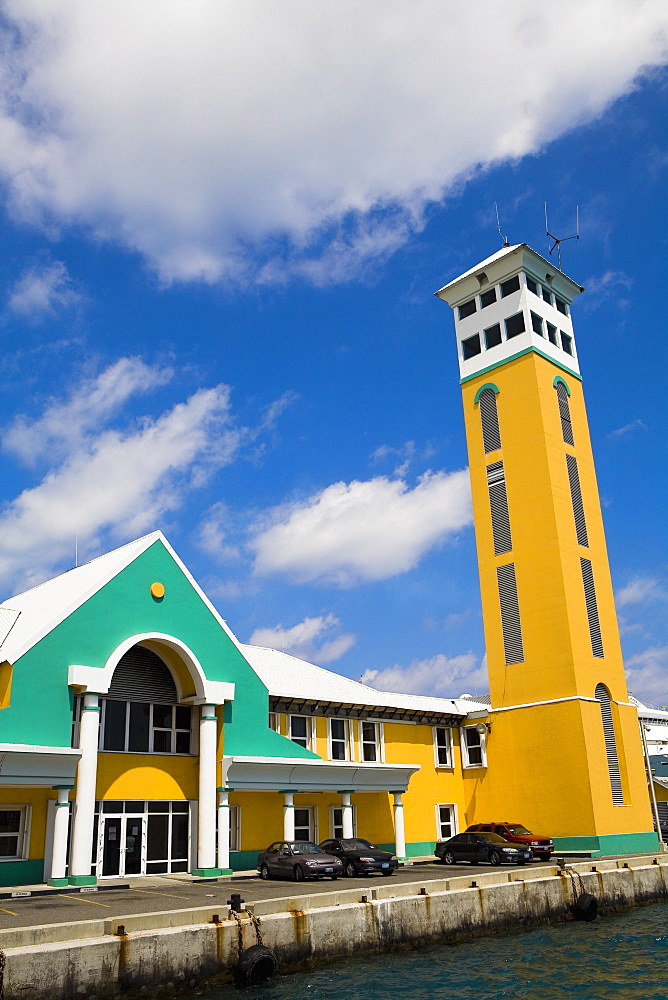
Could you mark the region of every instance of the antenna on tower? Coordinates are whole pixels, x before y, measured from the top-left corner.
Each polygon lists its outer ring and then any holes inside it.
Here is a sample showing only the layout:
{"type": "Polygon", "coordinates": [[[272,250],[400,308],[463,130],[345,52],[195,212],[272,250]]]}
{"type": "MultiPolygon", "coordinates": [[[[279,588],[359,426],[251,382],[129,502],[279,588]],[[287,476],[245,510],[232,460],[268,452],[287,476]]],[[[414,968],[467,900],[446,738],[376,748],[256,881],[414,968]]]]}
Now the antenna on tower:
{"type": "Polygon", "coordinates": [[[550,239],[554,241],[552,245],[549,249],[549,253],[551,257],[556,247],[557,251],[558,268],[562,271],[561,250],[561,243],[574,239],[579,241],[579,206],[576,206],[576,234],[565,238],[558,238],[553,234],[549,230],[547,206],[547,202],[544,202],[546,236],[550,239]]]}
{"type": "Polygon", "coordinates": [[[498,205],[495,201],[495,208],[497,224],[497,230],[503,242],[503,247],[509,247],[510,245],[507,239],[502,232],[500,224],[499,214],[498,209],[498,205]]]}

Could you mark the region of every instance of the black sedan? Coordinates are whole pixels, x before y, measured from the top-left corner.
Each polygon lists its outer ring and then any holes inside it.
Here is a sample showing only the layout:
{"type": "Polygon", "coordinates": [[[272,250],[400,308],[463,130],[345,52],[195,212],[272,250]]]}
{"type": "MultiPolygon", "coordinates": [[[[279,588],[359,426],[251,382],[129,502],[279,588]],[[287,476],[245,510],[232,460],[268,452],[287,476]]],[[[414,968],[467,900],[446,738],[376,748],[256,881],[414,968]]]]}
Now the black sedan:
{"type": "Polygon", "coordinates": [[[495,866],[505,863],[514,863],[521,866],[532,859],[532,850],[521,845],[512,845],[496,834],[487,832],[468,832],[457,835],[449,840],[437,843],[435,850],[435,854],[444,864],[453,865],[460,861],[468,861],[473,864],[486,861],[495,866]]]}
{"type": "Polygon", "coordinates": [[[320,846],[327,853],[340,859],[347,877],[378,872],[385,876],[391,876],[398,866],[398,860],[391,853],[379,849],[364,839],[358,838],[350,839],[333,839],[322,842],[320,846]]]}
{"type": "Polygon", "coordinates": [[[257,868],[260,877],[265,880],[273,876],[290,877],[296,881],[318,878],[324,876],[334,880],[343,874],[343,864],[338,858],[326,853],[317,844],[304,841],[284,841],[273,843],[270,847],[258,855],[257,868]]]}

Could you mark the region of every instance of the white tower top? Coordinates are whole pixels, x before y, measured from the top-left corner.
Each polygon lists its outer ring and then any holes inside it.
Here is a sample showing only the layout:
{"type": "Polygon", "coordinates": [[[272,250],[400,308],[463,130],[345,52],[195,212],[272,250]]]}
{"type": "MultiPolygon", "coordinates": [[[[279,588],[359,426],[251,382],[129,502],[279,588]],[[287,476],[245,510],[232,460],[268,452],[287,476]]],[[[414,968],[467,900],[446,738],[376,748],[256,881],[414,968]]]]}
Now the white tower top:
{"type": "Polygon", "coordinates": [[[454,309],[461,381],[465,381],[531,351],[539,353],[570,373],[580,376],[570,311],[570,302],[585,290],[525,243],[504,248],[434,293],[454,309]]]}

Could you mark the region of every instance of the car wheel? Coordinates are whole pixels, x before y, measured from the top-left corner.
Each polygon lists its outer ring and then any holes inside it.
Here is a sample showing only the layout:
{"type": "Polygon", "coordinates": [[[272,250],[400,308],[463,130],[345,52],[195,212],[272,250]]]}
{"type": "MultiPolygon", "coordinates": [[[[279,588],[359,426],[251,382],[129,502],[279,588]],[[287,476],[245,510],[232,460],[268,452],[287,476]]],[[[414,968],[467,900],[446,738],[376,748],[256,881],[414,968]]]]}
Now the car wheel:
{"type": "Polygon", "coordinates": [[[268,866],[264,863],[260,868],[260,878],[267,881],[270,877],[270,872],[268,866]]]}
{"type": "Polygon", "coordinates": [[[501,856],[498,851],[491,851],[489,855],[489,861],[491,865],[495,866],[499,866],[501,863],[501,856]]]}
{"type": "Polygon", "coordinates": [[[331,876],[331,880],[334,881],[338,879],[338,874],[335,874],[331,876]]]}
{"type": "Polygon", "coordinates": [[[456,864],[456,860],[453,853],[450,851],[446,851],[443,855],[442,860],[444,864],[448,865],[452,865],[456,864]]]}
{"type": "Polygon", "coordinates": [[[524,859],[520,859],[516,862],[517,866],[523,866],[525,865],[525,861],[524,859]]]}
{"type": "Polygon", "coordinates": [[[303,868],[297,864],[293,870],[293,877],[294,881],[299,882],[303,882],[305,877],[303,868]]]}
{"type": "Polygon", "coordinates": [[[551,853],[545,853],[540,855],[539,856],[542,861],[549,861],[551,857],[551,853]]]}
{"type": "Polygon", "coordinates": [[[355,864],[352,860],[348,860],[345,864],[345,872],[346,876],[350,878],[355,877],[357,873],[355,864]]]}
{"type": "Polygon", "coordinates": [[[381,874],[386,877],[391,876],[394,874],[394,869],[389,869],[391,870],[381,870],[381,874]]]}

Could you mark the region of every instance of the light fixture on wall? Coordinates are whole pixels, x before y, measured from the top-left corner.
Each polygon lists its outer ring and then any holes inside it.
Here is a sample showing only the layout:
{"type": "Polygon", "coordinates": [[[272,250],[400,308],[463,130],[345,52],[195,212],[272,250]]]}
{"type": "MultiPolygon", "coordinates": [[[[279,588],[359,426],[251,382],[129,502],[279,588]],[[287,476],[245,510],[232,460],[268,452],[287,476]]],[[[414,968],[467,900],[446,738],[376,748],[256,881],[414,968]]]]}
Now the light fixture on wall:
{"type": "Polygon", "coordinates": [[[483,735],[491,733],[491,723],[487,722],[480,722],[475,727],[478,734],[483,735]]]}

